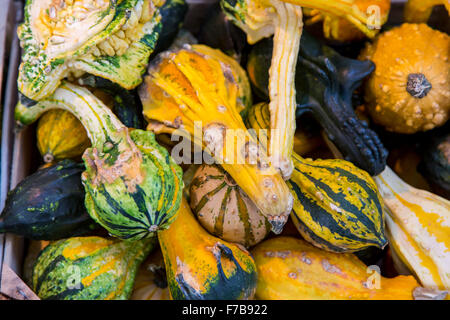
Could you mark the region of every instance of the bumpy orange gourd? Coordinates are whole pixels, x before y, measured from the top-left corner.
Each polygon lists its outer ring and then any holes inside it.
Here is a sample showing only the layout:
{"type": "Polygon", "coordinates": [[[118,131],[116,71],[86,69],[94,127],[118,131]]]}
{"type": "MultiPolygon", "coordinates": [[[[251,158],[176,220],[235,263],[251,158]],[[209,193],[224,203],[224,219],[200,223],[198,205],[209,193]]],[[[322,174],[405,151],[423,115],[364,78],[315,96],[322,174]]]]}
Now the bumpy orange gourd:
{"type": "Polygon", "coordinates": [[[290,237],[277,237],[265,241],[257,245],[252,252],[257,267],[258,279],[256,294],[256,299],[273,300],[344,300],[348,299],[367,300],[412,300],[414,290],[421,285],[411,276],[400,276],[390,279],[380,276],[377,272],[375,267],[369,268],[353,254],[334,253],[326,252],[312,246],[303,240],[290,237]]]}
{"type": "Polygon", "coordinates": [[[410,24],[406,23],[382,34],[371,44],[364,49],[360,56],[361,60],[371,59],[376,65],[376,69],[367,81],[365,89],[365,96],[369,113],[375,122],[384,126],[387,130],[401,133],[410,134],[420,131],[425,131],[444,124],[450,118],[450,37],[445,33],[432,29],[424,24],[410,24]]]}

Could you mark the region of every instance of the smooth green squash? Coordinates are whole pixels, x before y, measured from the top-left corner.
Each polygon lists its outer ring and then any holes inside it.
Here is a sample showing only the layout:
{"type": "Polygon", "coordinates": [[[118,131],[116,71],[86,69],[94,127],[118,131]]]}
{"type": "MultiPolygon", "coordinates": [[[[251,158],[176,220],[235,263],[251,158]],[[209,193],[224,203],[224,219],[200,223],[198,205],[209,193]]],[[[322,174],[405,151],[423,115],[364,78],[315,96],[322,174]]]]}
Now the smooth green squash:
{"type": "Polygon", "coordinates": [[[75,237],[54,242],[48,245],[39,256],[33,268],[32,281],[32,288],[41,299],[46,300],[124,300],[129,298],[132,291],[136,273],[141,263],[153,248],[156,243],[156,237],[137,241],[122,241],[115,239],[108,239],[100,237],[75,237]]]}
{"type": "Polygon", "coordinates": [[[172,298],[176,300],[222,300],[249,299],[253,297],[255,291],[257,278],[256,269],[253,259],[249,252],[242,246],[224,241],[209,234],[196,220],[186,200],[183,199],[178,216],[169,229],[159,232],[158,236],[165,263],[169,288],[172,298]]]}
{"type": "Polygon", "coordinates": [[[41,169],[24,179],[8,194],[4,208],[0,216],[0,233],[11,233],[23,236],[30,239],[41,240],[56,240],[68,237],[84,235],[98,227],[94,220],[89,216],[84,205],[85,192],[82,185],[81,176],[84,166],[71,160],[64,160],[56,164],[41,169]]]}

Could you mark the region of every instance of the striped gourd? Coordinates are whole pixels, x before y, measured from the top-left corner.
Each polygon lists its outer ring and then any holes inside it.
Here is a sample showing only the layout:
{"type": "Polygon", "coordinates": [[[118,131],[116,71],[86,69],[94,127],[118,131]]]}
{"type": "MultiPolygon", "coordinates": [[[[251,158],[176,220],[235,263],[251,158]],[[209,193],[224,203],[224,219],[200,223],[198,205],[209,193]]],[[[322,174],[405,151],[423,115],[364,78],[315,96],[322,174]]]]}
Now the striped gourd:
{"type": "MultiPolygon", "coordinates": [[[[358,168],[348,161],[331,159],[327,160],[318,160],[304,159],[294,152],[292,156],[294,167],[294,171],[288,184],[294,197],[294,205],[291,217],[298,230],[304,238],[316,246],[329,251],[340,252],[351,252],[358,251],[370,246],[384,247],[387,243],[384,233],[384,228],[382,200],[375,183],[368,173],[358,168]]],[[[256,131],[268,128],[267,116],[264,121],[250,123],[256,131]]],[[[259,108],[267,108],[267,104],[253,106],[259,108]]]]}
{"type": "Polygon", "coordinates": [[[41,155],[46,163],[57,161],[64,159],[72,158],[76,159],[81,158],[82,153],[90,146],[90,141],[83,126],[78,119],[69,112],[64,110],[51,110],[47,112],[39,119],[36,131],[37,141],[37,146],[41,155]]]}
{"type": "Polygon", "coordinates": [[[269,221],[274,232],[279,233],[286,222],[292,207],[292,199],[288,187],[280,173],[271,165],[266,152],[259,148],[257,140],[247,132],[241,114],[249,98],[244,95],[247,91],[240,88],[244,82],[245,74],[238,64],[230,62],[230,58],[218,50],[212,49],[202,45],[192,45],[162,53],[150,63],[147,76],[139,89],[139,94],[143,105],[144,115],[149,123],[147,129],[159,133],[174,133],[189,141],[180,145],[188,145],[190,151],[183,149],[183,154],[191,154],[191,143],[194,142],[196,148],[201,148],[227,171],[269,221]]]}
{"type": "Polygon", "coordinates": [[[450,202],[429,192],[411,187],[397,176],[388,166],[380,175],[374,178],[383,197],[386,209],[386,215],[387,233],[392,250],[408,268],[411,273],[415,274],[424,287],[432,289],[450,290],[450,202]]]}
{"type": "Polygon", "coordinates": [[[28,107],[19,102],[15,111],[16,120],[23,125],[29,124],[37,120],[41,114],[51,109],[64,109],[73,113],[85,127],[92,144],[83,154],[85,169],[81,176],[85,191],[85,206],[90,216],[113,236],[123,239],[136,240],[154,236],[157,230],[167,228],[175,218],[180,204],[183,186],[182,170],[169,155],[168,151],[158,144],[152,132],[136,129],[130,130],[122,124],[107,106],[87,89],[65,82],[63,82],[50,97],[35,103],[28,107]]]}
{"type": "Polygon", "coordinates": [[[176,300],[223,300],[249,299],[253,297],[257,281],[256,267],[252,257],[248,251],[240,245],[224,241],[211,235],[198,223],[190,209],[189,205],[184,198],[177,218],[168,229],[158,233],[159,242],[164,258],[171,297],[176,300]]]}
{"type": "Polygon", "coordinates": [[[291,216],[295,225],[304,238],[318,247],[329,251],[340,252],[353,252],[372,246],[383,248],[387,243],[384,232],[384,227],[382,201],[375,184],[369,174],[355,166],[351,163],[343,160],[316,160],[304,159],[293,153],[294,172],[289,183],[294,196],[294,206],[291,216]]]}
{"type": "Polygon", "coordinates": [[[253,203],[238,185],[230,175],[219,166],[209,165],[202,165],[196,172],[190,186],[190,205],[197,218],[204,228],[214,235],[224,240],[241,244],[247,247],[252,246],[264,239],[270,231],[270,225],[267,220],[259,211],[253,203]]]}
{"type": "Polygon", "coordinates": [[[124,241],[95,237],[75,237],[54,242],[50,244],[43,250],[35,264],[32,277],[33,290],[41,299],[56,300],[121,300],[128,299],[131,294],[136,273],[141,263],[154,247],[156,238],[147,239],[136,241],[124,241]]]}

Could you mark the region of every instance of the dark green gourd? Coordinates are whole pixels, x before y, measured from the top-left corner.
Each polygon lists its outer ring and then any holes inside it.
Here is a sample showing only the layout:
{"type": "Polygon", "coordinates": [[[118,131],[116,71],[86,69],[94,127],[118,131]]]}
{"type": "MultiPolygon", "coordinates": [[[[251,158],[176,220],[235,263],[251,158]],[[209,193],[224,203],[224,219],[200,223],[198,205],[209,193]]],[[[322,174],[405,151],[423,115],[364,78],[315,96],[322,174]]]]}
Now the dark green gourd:
{"type": "Polygon", "coordinates": [[[14,233],[35,240],[54,240],[84,234],[96,228],[96,224],[89,216],[84,206],[85,192],[81,180],[81,174],[84,170],[84,165],[70,160],[64,160],[55,165],[41,169],[26,178],[21,182],[8,194],[5,206],[0,219],[0,232],[14,233]]]}
{"type": "MultiPolygon", "coordinates": [[[[297,109],[296,114],[297,118],[307,112],[311,113],[322,126],[328,137],[336,146],[346,159],[372,175],[376,175],[383,171],[386,164],[387,152],[375,132],[371,130],[365,122],[358,119],[352,106],[352,97],[354,90],[358,88],[364,78],[374,70],[374,64],[369,61],[358,61],[341,56],[331,48],[321,44],[305,31],[301,39],[300,52],[297,62],[296,84],[297,100],[297,109]]],[[[273,41],[268,38],[257,43],[253,48],[249,56],[247,67],[248,74],[255,92],[266,100],[268,96],[268,73],[271,61],[273,41]]]]}

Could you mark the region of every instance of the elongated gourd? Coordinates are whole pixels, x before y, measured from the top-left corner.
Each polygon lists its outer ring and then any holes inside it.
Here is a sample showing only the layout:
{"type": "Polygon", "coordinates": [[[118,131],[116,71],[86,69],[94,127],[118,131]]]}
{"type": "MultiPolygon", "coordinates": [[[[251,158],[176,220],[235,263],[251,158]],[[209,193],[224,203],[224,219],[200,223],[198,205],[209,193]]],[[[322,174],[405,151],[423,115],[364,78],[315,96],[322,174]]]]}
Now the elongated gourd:
{"type": "Polygon", "coordinates": [[[80,158],[83,153],[90,145],[90,141],[84,128],[77,118],[70,113],[64,110],[51,110],[47,112],[39,119],[36,131],[38,149],[43,158],[44,162],[48,163],[65,159],[75,159],[80,158]]]}
{"type": "Polygon", "coordinates": [[[270,225],[267,220],[259,211],[254,204],[230,176],[220,166],[202,165],[196,172],[190,185],[190,205],[198,220],[204,228],[214,235],[226,241],[242,244],[246,247],[252,246],[261,241],[270,233],[270,225]]]}
{"type": "Polygon", "coordinates": [[[131,294],[136,273],[141,263],[153,248],[156,242],[156,237],[137,241],[123,241],[98,237],[75,237],[54,242],[48,245],[39,256],[33,269],[32,281],[33,289],[41,299],[50,300],[127,300],[131,294]]]}
{"type": "Polygon", "coordinates": [[[183,199],[177,219],[172,224],[169,229],[159,232],[158,236],[165,263],[169,288],[172,298],[176,300],[190,300],[194,299],[209,300],[222,300],[249,299],[253,297],[256,286],[256,267],[252,257],[248,251],[240,245],[224,241],[209,234],[196,220],[190,209],[189,204],[183,199]]]}
{"type": "Polygon", "coordinates": [[[367,27],[367,16],[354,5],[354,1],[334,1],[331,5],[329,1],[317,0],[241,0],[237,1],[221,0],[221,6],[224,11],[236,25],[247,33],[247,40],[252,45],[263,38],[274,35],[274,43],[271,66],[269,73],[269,87],[271,123],[270,129],[280,132],[271,136],[269,154],[274,165],[282,174],[285,179],[289,179],[294,167],[290,158],[293,147],[293,139],[296,126],[295,119],[296,98],[295,87],[295,80],[296,64],[303,27],[303,16],[301,6],[322,10],[348,19],[368,35],[373,36],[374,32],[367,27]]]}
{"type": "Polygon", "coordinates": [[[444,5],[450,14],[450,0],[408,0],[404,8],[404,18],[406,22],[413,23],[426,23],[431,15],[434,6],[440,5],[444,5]]]}
{"type": "MultiPolygon", "coordinates": [[[[270,163],[266,154],[258,144],[258,140],[247,131],[239,112],[244,109],[247,101],[245,90],[241,89],[240,83],[247,82],[245,73],[239,65],[220,51],[201,45],[192,45],[173,51],[167,51],[160,54],[149,66],[149,72],[139,90],[145,116],[149,122],[148,128],[158,133],[162,132],[175,133],[188,139],[188,143],[181,142],[180,146],[186,145],[189,150],[183,150],[184,155],[191,153],[191,140],[200,149],[200,147],[228,172],[271,223],[273,232],[280,233],[292,208],[292,198],[282,177],[270,163]]],[[[212,163],[210,158],[207,163],[212,163]]]]}
{"type": "Polygon", "coordinates": [[[254,257],[258,272],[258,283],[256,291],[256,298],[266,300],[347,300],[351,299],[360,300],[412,300],[417,289],[421,285],[411,276],[398,276],[394,278],[385,278],[380,275],[376,268],[369,268],[352,254],[345,253],[338,254],[319,250],[302,240],[291,237],[279,237],[263,241],[251,250],[254,257]]]}
{"type": "Polygon", "coordinates": [[[411,187],[398,177],[388,166],[379,176],[374,177],[384,201],[386,209],[386,215],[387,233],[391,247],[400,259],[420,281],[424,287],[432,289],[450,290],[450,274],[449,270],[450,262],[450,202],[429,192],[411,187]]]}
{"type": "MultiPolygon", "coordinates": [[[[304,238],[316,246],[325,250],[336,252],[352,252],[361,250],[371,246],[382,248],[387,244],[384,227],[382,200],[375,183],[368,173],[358,168],[348,161],[331,159],[327,160],[317,160],[305,159],[293,152],[292,157],[294,165],[294,171],[288,184],[294,197],[294,204],[291,217],[297,229],[304,238]]],[[[249,123],[257,132],[269,127],[268,117],[262,117],[258,123],[250,119],[249,123]]],[[[261,103],[252,107],[261,110],[267,109],[267,104],[261,103]]],[[[254,111],[250,110],[249,115],[254,111]]]]}
{"type": "Polygon", "coordinates": [[[121,239],[136,240],[153,236],[158,229],[167,228],[176,216],[181,199],[183,185],[181,168],[177,165],[164,148],[158,145],[152,132],[140,130],[128,130],[102,102],[86,89],[69,83],[63,82],[53,95],[28,107],[19,102],[15,111],[16,121],[25,125],[33,122],[43,113],[48,110],[58,108],[70,111],[82,122],[92,143],[92,147],[85,151],[83,158],[86,170],[82,174],[82,181],[86,192],[85,205],[91,217],[108,231],[112,235],[121,239]]]}

